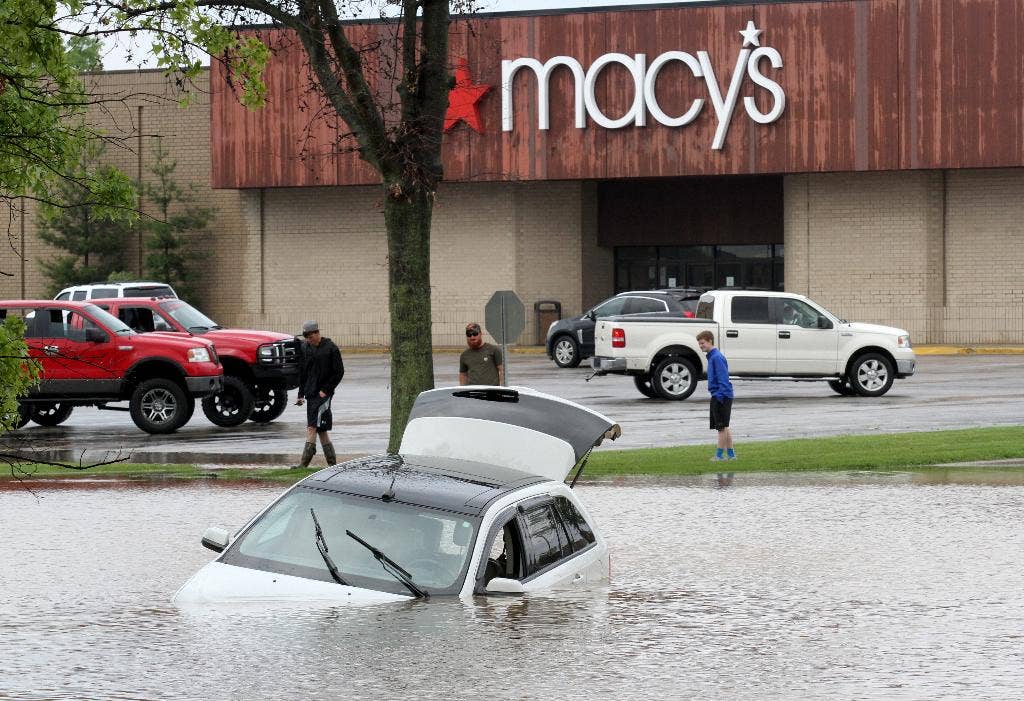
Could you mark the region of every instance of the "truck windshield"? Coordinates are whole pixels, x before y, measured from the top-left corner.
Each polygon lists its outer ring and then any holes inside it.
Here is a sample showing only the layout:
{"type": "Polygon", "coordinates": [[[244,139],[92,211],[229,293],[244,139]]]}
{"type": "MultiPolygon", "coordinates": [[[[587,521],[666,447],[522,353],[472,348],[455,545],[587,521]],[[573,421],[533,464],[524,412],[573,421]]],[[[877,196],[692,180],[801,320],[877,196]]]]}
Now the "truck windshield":
{"type": "Polygon", "coordinates": [[[407,595],[408,589],[383,569],[370,550],[346,535],[347,529],[355,532],[369,544],[382,551],[408,571],[414,581],[434,595],[458,595],[464,579],[477,527],[476,519],[417,505],[366,498],[301,487],[288,493],[259,518],[257,522],[233,543],[220,561],[226,564],[329,582],[336,581],[317,548],[311,507],[316,514],[324,537],[330,545],[330,555],[344,581],[353,586],[407,595]]]}
{"type": "Polygon", "coordinates": [[[131,329],[119,319],[108,312],[95,305],[87,305],[84,310],[93,317],[98,322],[117,335],[128,335],[133,333],[131,329]]]}
{"type": "Polygon", "coordinates": [[[160,303],[159,307],[173,317],[177,322],[190,331],[205,331],[222,328],[217,323],[188,304],[178,300],[174,300],[160,303]]]}

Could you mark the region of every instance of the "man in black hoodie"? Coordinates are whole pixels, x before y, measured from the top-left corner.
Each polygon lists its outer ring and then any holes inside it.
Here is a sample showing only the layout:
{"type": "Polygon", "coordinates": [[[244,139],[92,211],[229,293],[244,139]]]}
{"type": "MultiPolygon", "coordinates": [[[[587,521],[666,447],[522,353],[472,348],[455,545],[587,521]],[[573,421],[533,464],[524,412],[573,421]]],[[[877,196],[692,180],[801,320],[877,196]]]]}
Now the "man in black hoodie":
{"type": "Polygon", "coordinates": [[[297,405],[307,404],[307,438],[298,468],[307,468],[316,452],[316,437],[319,436],[327,464],[334,465],[337,461],[336,454],[327,432],[332,428],[331,399],[344,374],[344,367],[340,351],[330,338],[322,338],[317,321],[308,321],[303,324],[302,333],[305,340],[302,347],[297,405]]]}

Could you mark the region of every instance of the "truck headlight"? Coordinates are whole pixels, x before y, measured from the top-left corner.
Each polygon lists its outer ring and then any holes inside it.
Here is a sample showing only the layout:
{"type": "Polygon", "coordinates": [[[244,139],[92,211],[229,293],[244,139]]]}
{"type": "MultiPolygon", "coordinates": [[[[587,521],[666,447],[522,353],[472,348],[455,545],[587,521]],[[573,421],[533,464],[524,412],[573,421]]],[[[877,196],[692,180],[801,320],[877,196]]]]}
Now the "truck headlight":
{"type": "Polygon", "coordinates": [[[897,347],[902,348],[911,348],[911,340],[909,335],[900,335],[897,339],[897,347]]]}
{"type": "Polygon", "coordinates": [[[187,354],[188,362],[211,362],[210,354],[207,348],[199,347],[201,348],[193,348],[189,349],[187,354]]]}
{"type": "Polygon", "coordinates": [[[259,356],[262,358],[270,358],[274,355],[274,350],[272,346],[266,345],[259,348],[259,356]]]}

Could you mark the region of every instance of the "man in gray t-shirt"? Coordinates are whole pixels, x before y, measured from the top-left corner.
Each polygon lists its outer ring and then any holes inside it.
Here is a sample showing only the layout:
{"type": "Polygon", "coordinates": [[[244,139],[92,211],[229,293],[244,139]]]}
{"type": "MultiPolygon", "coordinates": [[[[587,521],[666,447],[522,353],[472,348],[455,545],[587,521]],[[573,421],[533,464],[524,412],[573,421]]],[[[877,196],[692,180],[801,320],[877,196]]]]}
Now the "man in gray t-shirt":
{"type": "Polygon", "coordinates": [[[466,326],[467,349],[460,356],[459,379],[459,385],[505,385],[502,353],[499,347],[483,342],[480,325],[474,322],[466,326]]]}

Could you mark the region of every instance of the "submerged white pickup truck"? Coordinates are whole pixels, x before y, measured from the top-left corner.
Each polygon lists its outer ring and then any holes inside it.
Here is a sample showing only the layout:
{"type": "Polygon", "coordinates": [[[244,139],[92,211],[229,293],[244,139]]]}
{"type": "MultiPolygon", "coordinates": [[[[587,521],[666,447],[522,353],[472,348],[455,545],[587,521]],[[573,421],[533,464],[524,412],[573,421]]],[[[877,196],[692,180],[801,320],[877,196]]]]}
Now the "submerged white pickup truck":
{"type": "Polygon", "coordinates": [[[695,316],[692,320],[664,313],[598,318],[595,330],[595,355],[592,362],[596,375],[615,374],[632,375],[638,390],[646,396],[675,400],[687,399],[706,374],[706,356],[700,352],[695,336],[705,329],[713,332],[716,344],[727,358],[731,377],[749,379],[826,380],[834,391],[842,395],[881,396],[889,390],[895,378],[906,378],[915,372],[915,357],[907,331],[893,327],[849,322],[836,316],[802,295],[780,292],[721,289],[702,294],[695,316]]]}

